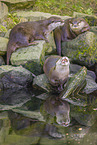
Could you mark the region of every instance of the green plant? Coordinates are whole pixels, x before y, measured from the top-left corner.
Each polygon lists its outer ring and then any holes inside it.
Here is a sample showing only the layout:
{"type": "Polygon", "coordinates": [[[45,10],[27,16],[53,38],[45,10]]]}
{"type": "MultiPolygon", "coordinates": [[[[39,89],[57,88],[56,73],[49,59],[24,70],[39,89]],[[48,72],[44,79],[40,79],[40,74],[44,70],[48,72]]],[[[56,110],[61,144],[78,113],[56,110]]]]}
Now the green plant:
{"type": "Polygon", "coordinates": [[[7,24],[7,29],[11,29],[17,24],[20,22],[19,18],[18,18],[16,13],[8,13],[8,15],[6,19],[4,20],[7,24]]]}

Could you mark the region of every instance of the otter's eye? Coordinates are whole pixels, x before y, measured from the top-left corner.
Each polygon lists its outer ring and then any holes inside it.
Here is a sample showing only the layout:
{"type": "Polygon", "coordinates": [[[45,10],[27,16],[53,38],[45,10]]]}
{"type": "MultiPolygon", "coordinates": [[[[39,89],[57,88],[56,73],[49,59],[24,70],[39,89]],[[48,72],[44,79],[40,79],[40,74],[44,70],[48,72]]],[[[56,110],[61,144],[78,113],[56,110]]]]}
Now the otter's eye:
{"type": "Polygon", "coordinates": [[[80,23],[78,23],[78,26],[80,26],[80,23]]]}

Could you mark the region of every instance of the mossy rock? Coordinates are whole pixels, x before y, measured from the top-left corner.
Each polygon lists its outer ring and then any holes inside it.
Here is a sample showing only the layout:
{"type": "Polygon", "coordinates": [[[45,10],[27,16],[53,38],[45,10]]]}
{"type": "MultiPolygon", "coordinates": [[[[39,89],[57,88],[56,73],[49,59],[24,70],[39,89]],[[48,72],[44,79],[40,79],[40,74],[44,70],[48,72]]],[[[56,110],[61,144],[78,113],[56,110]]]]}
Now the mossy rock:
{"type": "Polygon", "coordinates": [[[89,67],[95,64],[96,62],[97,64],[97,35],[94,33],[89,31],[79,35],[79,36],[72,40],[67,42],[63,42],[62,45],[62,54],[67,56],[72,60],[70,61],[78,64],[83,65],[84,65],[89,67]]]}
{"type": "Polygon", "coordinates": [[[5,55],[6,51],[7,51],[7,47],[8,39],[3,37],[0,37],[0,55],[5,55]]]}
{"type": "Polygon", "coordinates": [[[3,88],[6,89],[15,89],[13,88],[19,89],[24,88],[31,84],[33,79],[31,72],[30,72],[24,68],[20,66],[19,67],[15,67],[8,65],[3,65],[1,66],[0,67],[0,80],[3,84],[3,88]]]}
{"type": "Polygon", "coordinates": [[[41,59],[44,55],[45,51],[44,53],[45,50],[43,48],[43,43],[44,45],[45,41],[39,41],[39,44],[36,45],[23,48],[21,48],[17,50],[13,53],[12,52],[11,60],[11,64],[13,65],[17,65],[15,66],[21,65],[28,69],[30,71],[36,74],[37,75],[41,73],[42,71],[42,64],[41,59]]]}
{"type": "Polygon", "coordinates": [[[8,7],[6,6],[7,5],[1,2],[0,3],[0,20],[4,18],[8,13],[8,7]]]}

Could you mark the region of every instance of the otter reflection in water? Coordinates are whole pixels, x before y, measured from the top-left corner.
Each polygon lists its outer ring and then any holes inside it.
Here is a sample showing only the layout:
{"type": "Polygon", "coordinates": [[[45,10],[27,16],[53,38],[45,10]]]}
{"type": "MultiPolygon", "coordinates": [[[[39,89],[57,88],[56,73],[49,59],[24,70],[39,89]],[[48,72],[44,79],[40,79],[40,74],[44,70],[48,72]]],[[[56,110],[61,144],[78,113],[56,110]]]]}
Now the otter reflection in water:
{"type": "Polygon", "coordinates": [[[49,116],[53,116],[51,117],[56,118],[56,121],[59,125],[67,127],[68,125],[69,127],[70,122],[70,118],[69,114],[70,110],[70,107],[67,101],[64,100],[64,101],[59,98],[60,97],[55,97],[53,94],[52,96],[46,99],[43,105],[42,111],[46,111],[44,112],[51,115],[49,116]]]}

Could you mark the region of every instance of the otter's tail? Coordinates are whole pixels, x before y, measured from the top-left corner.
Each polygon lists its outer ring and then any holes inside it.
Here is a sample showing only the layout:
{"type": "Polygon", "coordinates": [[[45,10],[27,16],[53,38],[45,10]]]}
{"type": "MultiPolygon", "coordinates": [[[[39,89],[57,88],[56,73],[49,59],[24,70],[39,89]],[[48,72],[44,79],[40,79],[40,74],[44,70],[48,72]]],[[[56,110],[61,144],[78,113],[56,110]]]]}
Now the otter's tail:
{"type": "Polygon", "coordinates": [[[16,46],[11,43],[10,40],[9,40],[7,48],[7,65],[9,65],[9,62],[12,52],[14,52],[16,48],[16,46]]]}

